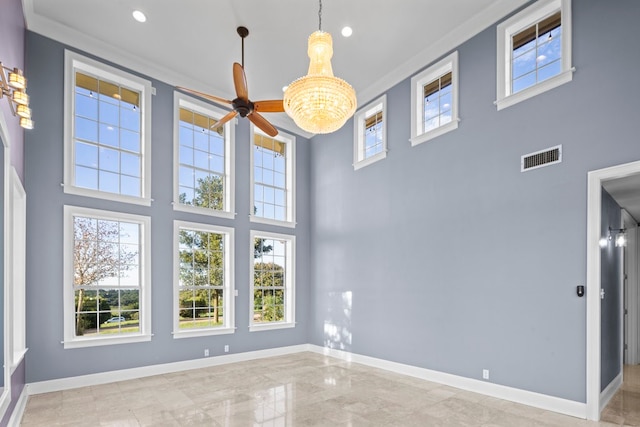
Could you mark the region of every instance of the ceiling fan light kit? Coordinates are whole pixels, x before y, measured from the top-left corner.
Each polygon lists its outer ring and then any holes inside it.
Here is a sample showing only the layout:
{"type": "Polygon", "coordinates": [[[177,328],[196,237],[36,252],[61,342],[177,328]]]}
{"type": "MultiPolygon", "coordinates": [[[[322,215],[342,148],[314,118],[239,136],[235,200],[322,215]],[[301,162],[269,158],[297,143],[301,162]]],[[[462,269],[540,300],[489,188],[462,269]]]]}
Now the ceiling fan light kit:
{"type": "Polygon", "coordinates": [[[321,30],[321,20],[322,4],[320,0],[319,16],[320,28],[310,35],[308,42],[308,54],[310,61],[307,75],[296,80],[289,85],[284,93],[283,102],[285,111],[301,129],[314,134],[322,134],[334,132],[343,126],[348,119],[354,114],[357,106],[357,101],[355,92],[351,85],[344,80],[334,76],[332,70],[331,59],[333,55],[332,38],[330,34],[321,30]]]}

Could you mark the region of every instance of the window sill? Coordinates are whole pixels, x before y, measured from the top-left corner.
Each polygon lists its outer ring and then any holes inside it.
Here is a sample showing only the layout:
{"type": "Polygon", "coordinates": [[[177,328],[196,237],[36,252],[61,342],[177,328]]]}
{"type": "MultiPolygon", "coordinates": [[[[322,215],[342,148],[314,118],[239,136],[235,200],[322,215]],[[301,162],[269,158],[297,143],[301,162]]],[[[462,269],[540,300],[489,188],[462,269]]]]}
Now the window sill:
{"type": "Polygon", "coordinates": [[[252,222],[265,224],[279,226],[283,227],[294,228],[296,227],[296,223],[292,221],[283,221],[259,217],[252,215],[250,215],[250,221],[252,222]]]}
{"type": "Polygon", "coordinates": [[[458,128],[458,123],[460,120],[459,118],[455,118],[450,122],[435,129],[429,131],[425,133],[410,138],[411,145],[412,147],[437,137],[454,130],[458,128]]]}
{"type": "Polygon", "coordinates": [[[63,341],[64,349],[69,349],[90,347],[112,345],[134,343],[151,341],[152,335],[150,334],[146,334],[144,335],[138,335],[122,337],[104,338],[105,337],[95,338],[77,339],[69,341],[63,341]]]}
{"type": "Polygon", "coordinates": [[[152,199],[150,198],[129,196],[99,191],[66,184],[63,183],[64,193],[112,201],[147,206],[151,206],[152,199]]]}
{"type": "Polygon", "coordinates": [[[179,339],[195,337],[207,336],[220,335],[231,334],[235,333],[235,327],[227,328],[223,328],[199,329],[195,329],[186,331],[182,330],[172,332],[174,339],[179,339]]]}
{"type": "Polygon", "coordinates": [[[249,332],[255,332],[280,329],[293,328],[295,327],[295,323],[291,322],[280,322],[276,323],[254,324],[249,326],[249,332]]]}
{"type": "Polygon", "coordinates": [[[354,170],[358,170],[385,158],[386,158],[387,152],[386,150],[385,150],[370,157],[366,159],[361,160],[353,164],[354,170]]]}
{"type": "Polygon", "coordinates": [[[571,81],[573,73],[576,68],[572,68],[558,75],[543,81],[533,86],[519,92],[506,96],[495,101],[494,103],[497,107],[497,111],[501,110],[538,95],[571,81]]]}
{"type": "Polygon", "coordinates": [[[177,202],[172,202],[174,211],[179,211],[186,212],[194,214],[225,218],[230,219],[234,219],[237,214],[234,212],[222,211],[213,209],[198,207],[187,205],[181,204],[177,202]]]}

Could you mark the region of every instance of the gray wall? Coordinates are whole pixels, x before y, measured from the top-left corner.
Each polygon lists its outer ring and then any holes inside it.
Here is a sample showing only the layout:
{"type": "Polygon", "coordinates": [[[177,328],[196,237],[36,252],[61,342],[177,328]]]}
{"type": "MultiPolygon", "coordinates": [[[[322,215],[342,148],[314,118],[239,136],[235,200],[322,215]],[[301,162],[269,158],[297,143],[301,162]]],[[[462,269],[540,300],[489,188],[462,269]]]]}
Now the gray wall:
{"type": "MultiPolygon", "coordinates": [[[[601,302],[601,391],[605,389],[617,375],[621,373],[622,347],[621,335],[622,327],[622,281],[623,269],[622,265],[623,249],[615,247],[614,240],[608,242],[607,246],[601,249],[601,287],[605,292],[605,297],[601,302]]],[[[608,192],[602,189],[601,225],[602,235],[608,237],[609,228],[616,230],[622,228],[621,208],[608,192]]]]}
{"type": "Polygon", "coordinates": [[[313,304],[311,343],[481,380],[482,369],[490,369],[490,382],[582,402],[586,402],[586,298],[576,297],[575,286],[586,282],[586,217],[587,171],[640,159],[638,127],[640,88],[636,81],[640,58],[635,31],[640,15],[640,2],[629,0],[573,0],[573,82],[498,112],[493,104],[496,97],[496,28],[488,28],[459,47],[460,126],[457,130],[415,147],[410,147],[410,83],[408,79],[387,91],[388,158],[355,172],[352,167],[353,121],[334,134],[315,137],[312,142],[312,298],[313,304]],[[563,163],[521,174],[519,156],[562,143],[563,163]],[[614,23],[603,29],[602,22],[614,23]]]}
{"type": "Polygon", "coordinates": [[[31,65],[29,87],[32,94],[34,115],[38,118],[38,126],[26,136],[27,240],[27,331],[27,381],[32,382],[198,358],[202,357],[204,348],[209,348],[212,356],[221,354],[226,343],[233,353],[307,343],[307,322],[309,282],[309,142],[301,137],[297,137],[297,226],[294,230],[249,223],[249,161],[250,145],[248,120],[240,119],[236,134],[236,220],[226,220],[172,211],[173,87],[151,79],[157,92],[152,101],[152,197],[154,201],[151,207],[137,206],[65,194],[60,184],[63,179],[63,95],[64,45],[27,31],[27,57],[31,65]],[[151,216],[152,262],[152,298],[153,338],[151,342],[90,348],[64,350],[61,342],[63,338],[63,305],[62,294],[63,285],[62,229],[64,204],[122,211],[151,216]],[[236,250],[235,256],[236,272],[236,334],[174,340],[172,336],[172,237],[174,219],[218,224],[235,228],[236,250]],[[248,329],[249,309],[249,267],[251,252],[249,234],[250,228],[296,235],[297,257],[296,282],[296,298],[297,326],[292,329],[249,333],[248,329]]]}

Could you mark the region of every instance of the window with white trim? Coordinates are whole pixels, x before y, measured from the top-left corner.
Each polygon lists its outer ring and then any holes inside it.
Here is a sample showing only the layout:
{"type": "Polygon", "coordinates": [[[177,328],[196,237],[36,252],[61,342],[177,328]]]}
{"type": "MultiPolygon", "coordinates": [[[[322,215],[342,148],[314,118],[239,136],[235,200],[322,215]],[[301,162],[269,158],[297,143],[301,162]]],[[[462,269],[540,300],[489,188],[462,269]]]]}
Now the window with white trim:
{"type": "Polygon", "coordinates": [[[69,51],[65,51],[65,153],[64,192],[150,206],[150,153],[151,85],[149,81],[69,51]]]}
{"type": "Polygon", "coordinates": [[[231,218],[235,217],[234,206],[234,173],[233,166],[234,142],[234,121],[230,121],[215,130],[210,129],[227,112],[175,91],[174,97],[175,111],[174,166],[175,174],[174,209],[231,218]]]}
{"type": "Polygon", "coordinates": [[[234,333],[234,285],[233,280],[234,266],[233,255],[234,229],[225,227],[179,221],[174,221],[174,252],[175,256],[174,273],[174,338],[234,333]]]}
{"type": "Polygon", "coordinates": [[[251,287],[250,291],[251,299],[250,331],[256,331],[270,329],[286,328],[295,326],[295,294],[295,236],[255,231],[250,232],[253,255],[251,263],[251,287]]]}
{"type": "Polygon", "coordinates": [[[252,125],[251,176],[251,204],[253,211],[250,217],[250,221],[290,227],[295,227],[295,137],[280,131],[276,137],[268,136],[252,125]]]}
{"type": "Polygon", "coordinates": [[[496,105],[499,110],[535,96],[572,80],[573,69],[571,63],[571,0],[540,0],[497,26],[497,96],[496,105]]]}
{"type": "Polygon", "coordinates": [[[412,110],[411,121],[411,140],[412,147],[416,145],[434,138],[457,128],[459,120],[458,113],[458,55],[456,51],[411,79],[412,90],[411,95],[412,110]]]}
{"type": "Polygon", "coordinates": [[[150,217],[71,206],[64,206],[64,347],[69,348],[149,341],[151,337],[150,292],[150,217]]]}
{"type": "Polygon", "coordinates": [[[355,124],[354,129],[354,170],[357,170],[372,163],[385,158],[387,151],[386,128],[386,95],[384,95],[363,108],[355,114],[354,119],[355,124]]]}

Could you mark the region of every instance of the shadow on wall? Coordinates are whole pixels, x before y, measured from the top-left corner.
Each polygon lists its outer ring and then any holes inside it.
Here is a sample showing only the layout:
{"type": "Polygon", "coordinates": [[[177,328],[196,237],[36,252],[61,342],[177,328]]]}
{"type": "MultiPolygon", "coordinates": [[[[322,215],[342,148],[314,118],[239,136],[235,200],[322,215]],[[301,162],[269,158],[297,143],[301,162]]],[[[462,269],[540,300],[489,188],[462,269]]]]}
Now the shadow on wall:
{"type": "Polygon", "coordinates": [[[352,291],[345,292],[332,292],[328,293],[328,306],[326,319],[324,323],[324,346],[328,348],[351,352],[352,339],[351,326],[352,304],[352,291]]]}

